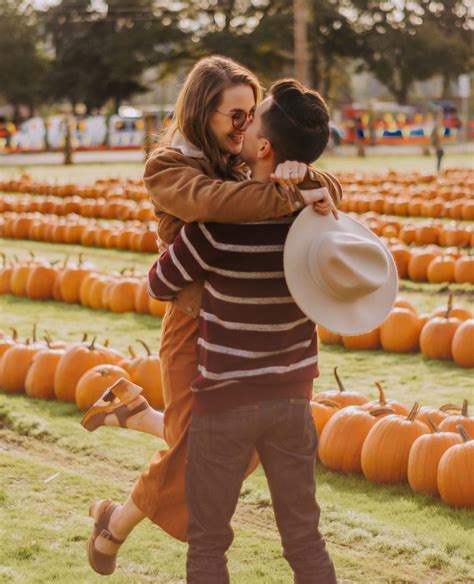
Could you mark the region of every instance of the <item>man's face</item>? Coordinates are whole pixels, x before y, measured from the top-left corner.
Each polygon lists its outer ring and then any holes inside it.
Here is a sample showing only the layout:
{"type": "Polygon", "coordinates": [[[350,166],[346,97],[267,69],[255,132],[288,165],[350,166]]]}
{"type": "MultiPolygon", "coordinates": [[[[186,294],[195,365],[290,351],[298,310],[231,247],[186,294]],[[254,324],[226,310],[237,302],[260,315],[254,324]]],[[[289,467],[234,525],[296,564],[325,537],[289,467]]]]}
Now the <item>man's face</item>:
{"type": "Polygon", "coordinates": [[[271,106],[272,97],[268,97],[259,104],[256,109],[254,119],[248,126],[245,132],[243,145],[241,153],[241,157],[246,163],[251,163],[257,160],[260,147],[266,139],[263,134],[262,123],[262,116],[271,106]]]}

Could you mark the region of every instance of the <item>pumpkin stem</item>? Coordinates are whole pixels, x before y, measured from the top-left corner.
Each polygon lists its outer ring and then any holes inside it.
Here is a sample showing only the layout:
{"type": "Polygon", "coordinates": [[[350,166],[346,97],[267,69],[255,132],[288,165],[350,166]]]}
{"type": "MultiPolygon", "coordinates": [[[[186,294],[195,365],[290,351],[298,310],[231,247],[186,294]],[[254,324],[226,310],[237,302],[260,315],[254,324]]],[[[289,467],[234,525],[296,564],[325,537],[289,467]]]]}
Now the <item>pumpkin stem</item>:
{"type": "Polygon", "coordinates": [[[64,268],[68,267],[67,266],[68,261],[69,259],[69,255],[66,255],[64,260],[63,267],[64,268]]]}
{"type": "Polygon", "coordinates": [[[465,399],[463,401],[461,413],[462,416],[467,417],[468,415],[468,401],[469,400],[465,399]]]}
{"type": "Polygon", "coordinates": [[[47,335],[43,335],[45,336],[43,337],[46,343],[48,348],[51,349],[51,347],[50,343],[51,339],[50,339],[49,335],[45,334],[47,335]]]}
{"type": "Polygon", "coordinates": [[[128,346],[128,350],[132,358],[135,358],[136,357],[136,353],[135,352],[131,346],[128,346]]]}
{"type": "Polygon", "coordinates": [[[83,254],[81,253],[79,253],[78,260],[79,260],[78,263],[78,268],[83,262],[83,254]]]}
{"type": "Polygon", "coordinates": [[[84,332],[82,338],[81,343],[82,343],[86,342],[88,337],[88,333],[86,332],[84,332]]]}
{"type": "Polygon", "coordinates": [[[136,341],[143,345],[145,349],[147,352],[148,356],[151,356],[152,354],[148,346],[143,340],[137,339],[136,340],[136,341]]]}
{"type": "Polygon", "coordinates": [[[453,296],[453,292],[451,290],[449,293],[448,299],[447,310],[445,314],[445,318],[449,318],[449,315],[452,309],[453,296]]]}
{"type": "Polygon", "coordinates": [[[435,433],[439,433],[440,431],[439,427],[437,425],[427,413],[427,417],[428,421],[434,432],[435,433]]]}
{"type": "Polygon", "coordinates": [[[96,342],[97,336],[94,336],[94,337],[89,347],[90,350],[94,350],[95,342],[96,342]]]}
{"type": "Polygon", "coordinates": [[[419,408],[419,403],[417,402],[415,402],[413,407],[412,409],[406,418],[409,421],[413,421],[415,418],[419,408]]]}
{"type": "Polygon", "coordinates": [[[316,403],[331,407],[334,407],[339,409],[341,406],[340,404],[332,400],[328,399],[318,399],[314,401],[316,403]]]}
{"type": "Polygon", "coordinates": [[[383,407],[385,408],[378,408],[373,410],[369,412],[370,414],[371,415],[375,417],[388,413],[392,414],[397,413],[392,408],[388,407],[383,407]]]}
{"type": "Polygon", "coordinates": [[[386,404],[386,400],[383,388],[379,382],[375,382],[375,384],[379,392],[379,402],[381,405],[385,405],[386,404]]]}
{"type": "Polygon", "coordinates": [[[32,334],[33,342],[36,342],[37,339],[36,338],[37,323],[34,323],[33,326],[33,330],[32,334]]]}
{"type": "Polygon", "coordinates": [[[17,329],[12,327],[10,327],[10,329],[12,332],[12,338],[15,342],[16,341],[18,334],[17,329]]]}
{"type": "Polygon", "coordinates": [[[33,253],[30,249],[29,252],[29,256],[30,254],[32,261],[35,257],[34,251],[33,253]]]}
{"type": "Polygon", "coordinates": [[[27,347],[30,343],[30,339],[28,338],[27,338],[25,344],[27,347]]]}
{"type": "Polygon", "coordinates": [[[441,406],[439,409],[444,412],[451,410],[455,410],[460,411],[461,409],[458,405],[449,403],[441,406]]]}
{"type": "Polygon", "coordinates": [[[461,425],[457,425],[456,428],[462,437],[465,443],[471,440],[473,440],[472,439],[465,428],[461,425]]]}
{"type": "Polygon", "coordinates": [[[345,388],[337,372],[338,367],[335,367],[334,370],[334,375],[340,392],[346,391],[345,390],[345,388]]]}
{"type": "Polygon", "coordinates": [[[105,339],[103,345],[106,347],[108,347],[109,343],[109,339],[107,339],[109,338],[105,339]]]}

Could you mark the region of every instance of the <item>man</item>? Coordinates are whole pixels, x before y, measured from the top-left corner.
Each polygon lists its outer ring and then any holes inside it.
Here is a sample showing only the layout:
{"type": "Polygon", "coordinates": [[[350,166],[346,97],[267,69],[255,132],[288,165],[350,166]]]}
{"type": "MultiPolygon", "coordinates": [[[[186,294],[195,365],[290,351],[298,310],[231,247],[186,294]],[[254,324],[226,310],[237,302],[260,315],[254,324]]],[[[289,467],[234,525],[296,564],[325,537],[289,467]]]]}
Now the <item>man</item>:
{"type": "MultiPolygon", "coordinates": [[[[304,315],[291,298],[283,275],[283,245],[294,215],[278,220],[236,225],[190,223],[184,226],[176,240],[154,265],[149,274],[150,294],[161,299],[171,299],[183,288],[198,279],[206,279],[200,315],[199,356],[199,376],[193,381],[194,407],[188,445],[186,488],[190,516],[188,534],[187,580],[189,584],[224,584],[229,582],[225,553],[234,538],[230,524],[252,449],[257,450],[268,481],[285,557],[293,570],[296,584],[336,583],[334,568],[318,529],[319,509],[315,499],[314,464],[317,440],[309,403],[314,378],[318,376],[317,338],[314,324],[304,315]]],[[[329,136],[329,111],[320,96],[292,80],[277,82],[271,89],[271,95],[257,109],[254,120],[247,130],[242,154],[256,180],[267,182],[275,178],[273,172],[283,160],[299,160],[302,164],[301,176],[305,175],[306,165],[322,155],[329,136]]],[[[323,214],[331,212],[332,202],[328,200],[318,207],[323,214]]]]}

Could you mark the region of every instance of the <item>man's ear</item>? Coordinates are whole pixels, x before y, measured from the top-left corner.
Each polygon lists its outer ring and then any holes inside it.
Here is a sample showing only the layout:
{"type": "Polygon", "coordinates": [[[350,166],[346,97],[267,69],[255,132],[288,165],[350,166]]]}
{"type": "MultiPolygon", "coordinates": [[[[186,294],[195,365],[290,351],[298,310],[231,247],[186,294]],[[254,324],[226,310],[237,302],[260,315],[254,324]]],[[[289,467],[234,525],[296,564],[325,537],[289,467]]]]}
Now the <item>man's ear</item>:
{"type": "Polygon", "coordinates": [[[257,157],[260,159],[264,159],[267,158],[272,155],[273,151],[272,145],[268,139],[261,139],[260,145],[259,145],[257,157]]]}

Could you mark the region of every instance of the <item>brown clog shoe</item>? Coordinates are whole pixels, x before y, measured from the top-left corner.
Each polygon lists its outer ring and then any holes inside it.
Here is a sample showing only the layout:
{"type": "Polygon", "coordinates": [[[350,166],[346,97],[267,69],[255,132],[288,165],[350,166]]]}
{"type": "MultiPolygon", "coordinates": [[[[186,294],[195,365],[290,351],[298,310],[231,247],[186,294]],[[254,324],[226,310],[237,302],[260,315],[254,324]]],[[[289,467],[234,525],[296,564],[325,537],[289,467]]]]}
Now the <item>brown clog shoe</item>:
{"type": "Polygon", "coordinates": [[[107,414],[115,414],[121,427],[126,427],[126,422],[128,418],[137,413],[144,410],[148,407],[148,403],[143,403],[131,410],[126,406],[134,400],[143,390],[141,387],[124,378],[120,378],[106,390],[102,396],[87,410],[80,422],[85,429],[92,432],[99,426],[104,425],[107,414]]]}
{"type": "Polygon", "coordinates": [[[117,554],[105,554],[98,551],[95,547],[95,540],[100,536],[105,538],[118,545],[124,543],[124,541],[119,540],[112,535],[109,529],[109,524],[112,513],[120,505],[110,500],[101,500],[93,503],[90,507],[89,512],[89,516],[95,519],[94,530],[88,541],[87,548],[88,559],[91,566],[99,575],[110,575],[115,571],[117,554]]]}

